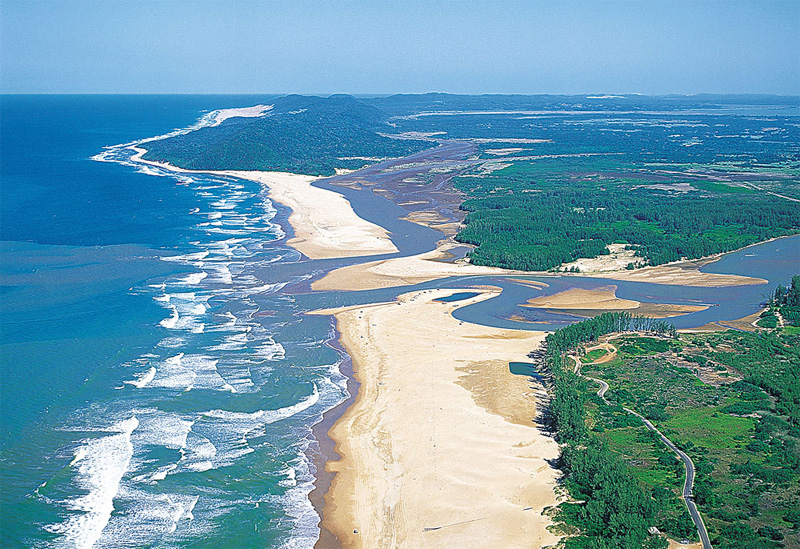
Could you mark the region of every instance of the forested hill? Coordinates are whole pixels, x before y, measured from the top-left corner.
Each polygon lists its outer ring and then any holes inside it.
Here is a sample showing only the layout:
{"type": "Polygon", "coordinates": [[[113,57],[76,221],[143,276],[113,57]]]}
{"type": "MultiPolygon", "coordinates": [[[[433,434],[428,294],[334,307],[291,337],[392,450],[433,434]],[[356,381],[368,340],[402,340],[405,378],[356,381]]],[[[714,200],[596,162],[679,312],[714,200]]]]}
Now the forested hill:
{"type": "Polygon", "coordinates": [[[393,128],[387,124],[388,115],[376,107],[347,95],[334,95],[326,98],[309,96],[289,95],[271,101],[272,108],[264,117],[250,118],[230,118],[217,126],[205,128],[183,135],[148,143],[145,159],[166,162],[189,169],[230,169],[286,171],[319,175],[333,175],[336,168],[359,168],[380,158],[403,156],[429,148],[431,144],[427,142],[393,139],[380,134],[392,132],[393,128]]]}

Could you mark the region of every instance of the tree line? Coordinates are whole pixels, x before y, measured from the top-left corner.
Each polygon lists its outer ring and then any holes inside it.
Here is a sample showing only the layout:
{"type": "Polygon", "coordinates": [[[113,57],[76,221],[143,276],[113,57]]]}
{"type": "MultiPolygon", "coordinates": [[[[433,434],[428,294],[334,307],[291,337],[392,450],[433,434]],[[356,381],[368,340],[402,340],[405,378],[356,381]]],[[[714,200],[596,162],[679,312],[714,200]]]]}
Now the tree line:
{"type": "Polygon", "coordinates": [[[587,432],[585,411],[587,383],[574,372],[574,367],[566,357],[569,351],[584,343],[597,340],[602,335],[618,332],[645,331],[675,337],[675,327],[664,321],[633,315],[627,312],[609,312],[555,331],[546,337],[543,367],[551,376],[553,398],[550,405],[550,413],[557,440],[563,444],[561,458],[567,486],[572,497],[585,503],[564,506],[564,518],[581,529],[581,547],[634,549],[667,547],[666,539],[660,536],[650,536],[646,530],[656,522],[658,505],[649,492],[637,482],[626,464],[601,441],[587,432]]]}

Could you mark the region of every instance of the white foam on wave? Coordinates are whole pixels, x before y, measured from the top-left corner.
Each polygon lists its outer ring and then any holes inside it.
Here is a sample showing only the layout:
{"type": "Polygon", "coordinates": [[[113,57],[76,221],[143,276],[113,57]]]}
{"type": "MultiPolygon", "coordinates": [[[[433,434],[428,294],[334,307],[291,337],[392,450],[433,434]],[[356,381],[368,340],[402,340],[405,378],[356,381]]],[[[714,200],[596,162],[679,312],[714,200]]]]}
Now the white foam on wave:
{"type": "Polygon", "coordinates": [[[206,349],[210,351],[230,351],[241,350],[246,347],[248,340],[248,332],[250,331],[250,327],[245,326],[245,327],[240,328],[241,332],[224,337],[222,342],[216,345],[210,346],[206,349]]]}
{"type": "Polygon", "coordinates": [[[198,319],[207,313],[207,301],[212,296],[205,296],[199,295],[193,292],[178,293],[166,294],[152,298],[165,306],[171,310],[171,316],[160,321],[160,325],[166,329],[175,330],[186,330],[196,333],[203,333],[205,325],[198,319]]]}
{"type": "Polygon", "coordinates": [[[158,347],[173,349],[183,348],[186,344],[185,338],[177,336],[169,337],[163,339],[158,343],[158,347]]]}
{"type": "Polygon", "coordinates": [[[174,329],[178,322],[180,318],[179,314],[176,307],[172,306],[171,308],[172,312],[169,317],[160,321],[159,324],[163,327],[167,329],[174,329]]]}
{"type": "MultiPolygon", "coordinates": [[[[199,495],[193,495],[170,493],[154,494],[133,488],[123,488],[119,496],[126,500],[126,511],[113,517],[98,543],[99,547],[115,548],[120,547],[141,547],[162,546],[164,537],[175,532],[182,522],[187,528],[194,519],[194,510],[199,500],[199,495]]],[[[166,546],[174,546],[168,542],[166,546]]]]}
{"type": "Polygon", "coordinates": [[[113,502],[118,492],[122,478],[126,471],[133,455],[133,446],[130,436],[140,423],[136,416],[132,417],[113,426],[108,431],[117,433],[115,434],[85,441],[76,451],[70,466],[76,470],[75,482],[86,494],[67,501],[68,508],[79,513],[69,517],[65,522],[48,526],[47,530],[54,533],[62,534],[68,544],[80,549],[91,549],[98,540],[110,519],[114,508],[113,502]]]}
{"type": "Polygon", "coordinates": [[[227,382],[218,372],[217,365],[219,358],[203,355],[188,355],[180,353],[166,359],[157,370],[153,379],[149,381],[149,386],[183,390],[188,391],[196,388],[227,391],[236,393],[236,389],[227,382]]]}
{"type": "Polygon", "coordinates": [[[282,479],[278,484],[285,487],[295,487],[297,484],[296,468],[292,467],[288,467],[278,472],[278,474],[285,475],[286,478],[282,479]]]}
{"type": "Polygon", "coordinates": [[[157,472],[153,474],[149,477],[149,481],[154,483],[159,481],[164,480],[169,473],[177,468],[177,464],[171,464],[160,468],[157,472]]]}
{"type": "Polygon", "coordinates": [[[195,423],[187,440],[187,450],[180,463],[184,468],[194,471],[204,471],[233,464],[242,457],[256,450],[248,445],[248,437],[268,425],[293,416],[311,407],[318,402],[320,397],[316,385],[314,385],[313,392],[296,404],[275,410],[261,410],[251,413],[220,410],[212,410],[201,413],[200,419],[195,423]]]}
{"type": "Polygon", "coordinates": [[[186,276],[175,281],[175,284],[180,285],[194,286],[198,284],[208,276],[208,272],[201,272],[197,273],[192,273],[186,276]]]}
{"type": "Polygon", "coordinates": [[[253,413],[233,412],[222,410],[213,410],[201,413],[204,417],[223,419],[234,423],[237,422],[247,423],[251,422],[257,425],[266,424],[270,424],[293,416],[311,407],[319,401],[319,392],[316,384],[314,384],[312,394],[302,400],[296,404],[274,410],[260,410],[253,413]]]}
{"type": "Polygon", "coordinates": [[[147,384],[151,382],[155,376],[156,372],[156,367],[150,367],[148,371],[141,374],[137,379],[128,381],[124,381],[125,384],[129,384],[134,386],[138,388],[144,388],[147,384]]]}
{"type": "Polygon", "coordinates": [[[172,412],[167,412],[156,409],[137,410],[140,424],[135,436],[137,445],[160,446],[175,450],[185,449],[187,445],[187,438],[195,421],[172,412]]]}
{"type": "Polygon", "coordinates": [[[141,165],[137,170],[137,172],[147,175],[161,177],[166,177],[172,175],[172,174],[166,172],[160,169],[147,165],[141,165]]]}
{"type": "Polygon", "coordinates": [[[202,472],[214,468],[214,464],[212,460],[217,456],[218,452],[217,447],[207,438],[199,433],[191,432],[187,438],[187,448],[179,462],[179,466],[182,466],[189,470],[197,472],[202,472]]]}
{"type": "Polygon", "coordinates": [[[211,227],[205,230],[209,234],[216,234],[236,236],[244,236],[249,234],[251,232],[249,230],[239,229],[232,229],[220,227],[211,227]]]}
{"type": "Polygon", "coordinates": [[[200,251],[197,252],[172,256],[163,256],[159,258],[163,261],[178,262],[187,262],[198,261],[203,259],[210,253],[207,251],[200,251]]]}
{"type": "Polygon", "coordinates": [[[210,282],[227,285],[232,285],[232,274],[229,268],[230,264],[229,262],[215,262],[206,264],[205,267],[210,276],[211,276],[208,281],[210,282]]]}
{"type": "Polygon", "coordinates": [[[270,361],[283,360],[285,357],[285,348],[279,343],[274,341],[271,337],[267,337],[263,342],[256,346],[255,351],[258,357],[270,361]]]}

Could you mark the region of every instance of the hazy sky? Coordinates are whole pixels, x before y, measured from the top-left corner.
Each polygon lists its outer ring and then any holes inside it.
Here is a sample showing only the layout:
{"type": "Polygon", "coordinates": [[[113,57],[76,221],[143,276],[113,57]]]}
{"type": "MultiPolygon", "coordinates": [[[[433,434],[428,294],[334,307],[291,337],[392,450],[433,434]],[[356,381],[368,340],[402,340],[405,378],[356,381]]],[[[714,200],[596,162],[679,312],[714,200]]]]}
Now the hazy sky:
{"type": "Polygon", "coordinates": [[[399,0],[0,0],[0,90],[6,93],[385,93],[441,91],[459,93],[761,93],[800,94],[800,0],[626,0],[541,1],[399,0]]]}

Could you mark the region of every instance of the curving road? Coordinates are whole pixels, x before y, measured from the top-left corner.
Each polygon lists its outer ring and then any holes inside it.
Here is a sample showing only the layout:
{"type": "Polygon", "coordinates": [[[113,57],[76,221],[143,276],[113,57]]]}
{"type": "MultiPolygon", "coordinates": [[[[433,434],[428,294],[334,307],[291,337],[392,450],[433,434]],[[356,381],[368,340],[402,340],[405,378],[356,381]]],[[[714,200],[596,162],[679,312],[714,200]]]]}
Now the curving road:
{"type": "MultiPolygon", "coordinates": [[[[692,493],[695,475],[695,467],[690,457],[665,436],[648,420],[636,411],[623,407],[625,411],[639,418],[648,429],[656,433],[664,444],[677,455],[683,463],[686,473],[682,495],[691,518],[696,527],[704,549],[713,549],[704,523],[701,516],[696,507],[692,493]]],[[[574,355],[569,355],[575,363],[575,374],[599,384],[600,388],[596,393],[606,404],[610,404],[605,395],[609,388],[609,384],[602,380],[585,376],[581,372],[581,363],[580,358],[574,355]]]]}

